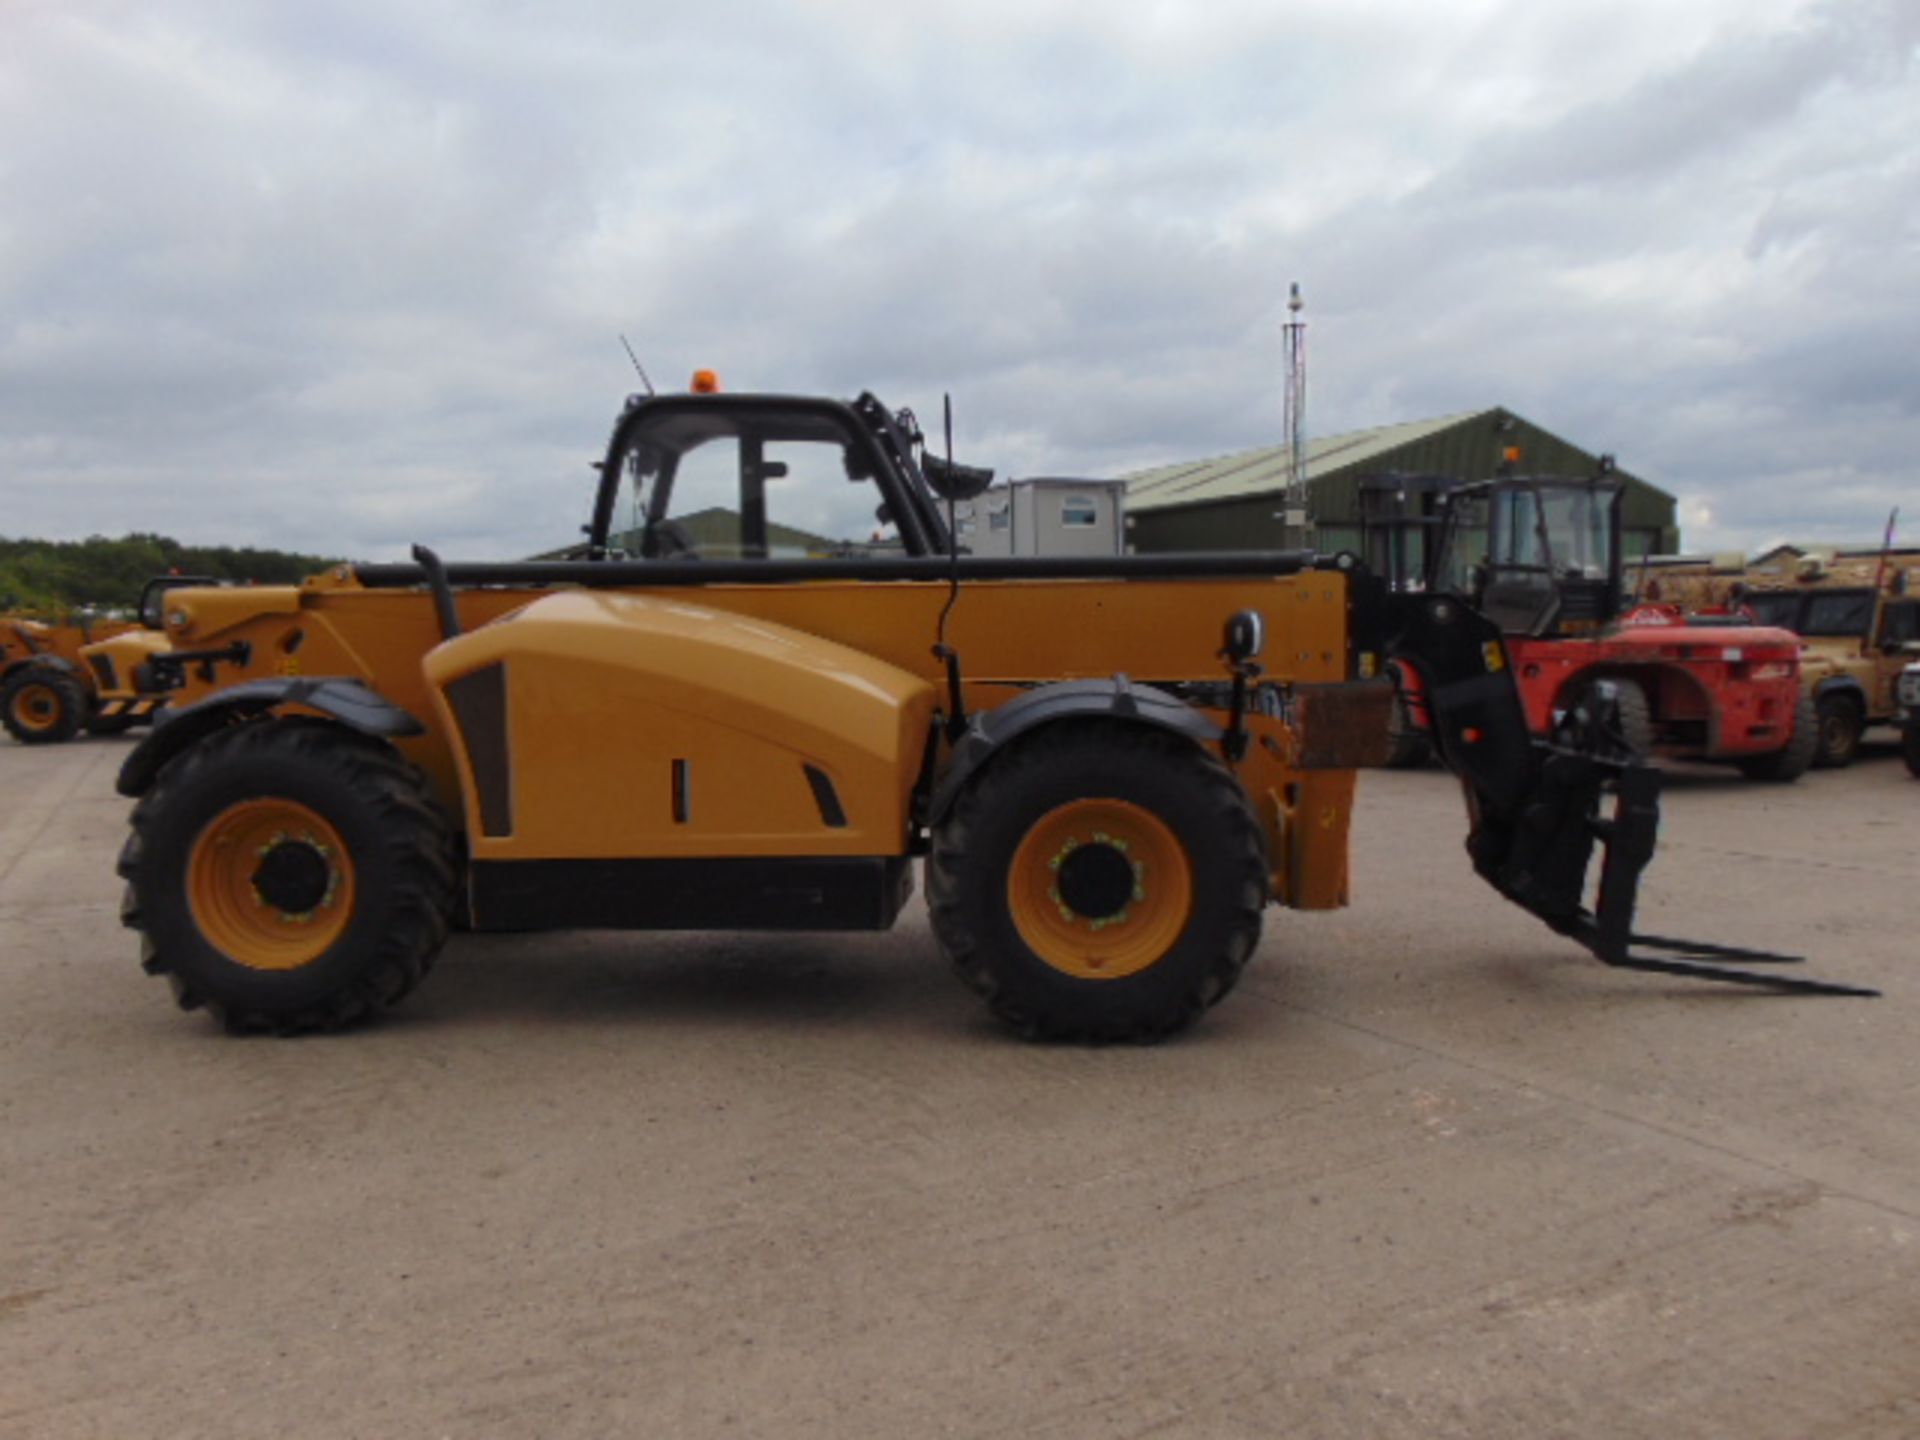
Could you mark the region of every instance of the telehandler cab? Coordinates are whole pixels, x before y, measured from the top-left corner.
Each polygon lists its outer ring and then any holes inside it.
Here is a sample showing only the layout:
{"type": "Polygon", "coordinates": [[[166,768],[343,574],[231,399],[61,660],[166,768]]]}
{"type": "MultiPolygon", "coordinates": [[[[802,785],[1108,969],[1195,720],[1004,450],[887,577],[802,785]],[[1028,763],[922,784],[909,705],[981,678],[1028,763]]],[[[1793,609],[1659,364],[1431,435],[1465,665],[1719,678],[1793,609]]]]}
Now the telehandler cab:
{"type": "Polygon", "coordinates": [[[1030,1037],[1147,1041],[1181,1029],[1231,989],[1255,947],[1267,903],[1322,910],[1348,901],[1347,831],[1357,767],[1384,748],[1389,656],[1421,673],[1441,754],[1464,780],[1474,867],[1502,893],[1611,964],[1797,990],[1864,993],[1715,963],[1789,958],[1632,935],[1634,892],[1657,828],[1656,778],[1620,743],[1602,704],[1576,709],[1550,745],[1531,741],[1496,629],[1454,595],[1393,596],[1351,560],[1300,553],[995,559],[959,556],[940,508],[987,474],[929,456],[912,418],[864,395],[852,403],[766,395],[634,396],[613,429],[582,559],[447,566],[421,548],[414,563],[341,567],[294,587],[174,590],[163,598],[179,687],[172,716],[125,763],[119,788],[138,800],[120,867],[147,969],[236,1030],[289,1033],[351,1024],[402,998],[426,975],[456,918],[475,929],[884,929],[896,918],[922,858],[933,930],[945,956],[1002,1020],[1030,1037]],[[876,507],[900,554],[863,546],[876,507]],[[1593,908],[1583,892],[1595,844],[1607,852],[1593,908]]]}

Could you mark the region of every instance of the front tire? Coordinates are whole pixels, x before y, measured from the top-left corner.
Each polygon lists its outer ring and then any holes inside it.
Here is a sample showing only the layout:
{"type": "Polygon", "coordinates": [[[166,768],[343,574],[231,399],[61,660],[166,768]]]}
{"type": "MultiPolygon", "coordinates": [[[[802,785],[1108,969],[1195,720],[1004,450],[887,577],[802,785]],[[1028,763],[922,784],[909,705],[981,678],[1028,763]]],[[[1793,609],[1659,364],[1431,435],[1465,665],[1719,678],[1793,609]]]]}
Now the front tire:
{"type": "Polygon", "coordinates": [[[1813,762],[1814,768],[1843,768],[1853,763],[1858,754],[1864,723],[1861,709],[1850,696],[1842,693],[1823,696],[1816,703],[1818,722],[1818,743],[1813,762]]]}
{"type": "Polygon", "coordinates": [[[388,748],[337,725],[301,719],[271,719],[222,730],[170,762],[136,808],[118,870],[127,883],[122,921],[141,932],[143,968],[170,980],[183,1010],[204,1006],[231,1031],[286,1034],[335,1029],[362,1021],[410,993],[430,969],[447,935],[455,877],[451,829],[417,771],[388,748]]]}
{"type": "Polygon", "coordinates": [[[1054,724],[1015,742],[972,779],[935,832],[926,872],[934,934],[949,960],[1000,1020],[1028,1038],[1093,1042],[1157,1040],[1183,1029],[1234,987],[1257,942],[1268,888],[1263,837],[1241,789],[1227,769],[1187,739],[1136,725],[1098,720],[1054,724]]]}
{"type": "Polygon", "coordinates": [[[21,744],[62,743],[74,737],[88,711],[88,695],[79,682],[64,671],[39,664],[30,664],[16,670],[0,687],[0,724],[21,744]]]}

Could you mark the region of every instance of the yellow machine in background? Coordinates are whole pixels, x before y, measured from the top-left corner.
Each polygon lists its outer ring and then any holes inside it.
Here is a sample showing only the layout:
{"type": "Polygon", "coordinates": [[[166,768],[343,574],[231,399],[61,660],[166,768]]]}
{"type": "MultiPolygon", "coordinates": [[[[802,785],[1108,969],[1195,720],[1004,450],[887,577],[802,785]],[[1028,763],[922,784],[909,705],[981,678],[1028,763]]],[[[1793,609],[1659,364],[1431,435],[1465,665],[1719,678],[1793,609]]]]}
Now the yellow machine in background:
{"type": "Polygon", "coordinates": [[[1345,559],[1279,554],[984,559],[957,555],[939,505],[978,489],[983,474],[927,456],[911,417],[877,402],[701,393],[630,400],[609,445],[583,559],[448,567],[422,549],[413,565],[343,567],[295,587],[171,590],[161,604],[176,711],[123,767],[120,789],[139,800],[120,867],[147,968],[234,1029],[289,1033],[347,1025],[399,1000],[425,976],[457,915],[477,929],[881,929],[893,924],[923,860],[933,932],[949,962],[1002,1020],[1027,1036],[1148,1040],[1178,1031],[1232,989],[1255,946],[1267,904],[1325,910],[1349,900],[1347,839],[1356,767],[1385,753],[1389,656],[1420,674],[1440,752],[1467,786],[1474,867],[1501,892],[1611,964],[1787,988],[1845,990],[1717,964],[1757,953],[1645,940],[1630,931],[1637,877],[1653,847],[1656,782],[1598,705],[1571,716],[1551,746],[1531,742],[1496,629],[1453,595],[1393,596],[1345,559]],[[851,536],[828,558],[773,555],[774,526],[868,528],[876,499],[891,554],[864,553],[851,536]],[[677,513],[712,514],[716,484],[738,505],[722,559],[704,555],[677,513]],[[1608,850],[1598,906],[1585,906],[1586,870],[1597,843],[1608,850]],[[1649,942],[1689,958],[1649,959],[1649,942]]]}
{"type": "Polygon", "coordinates": [[[28,744],[56,743],[73,738],[82,728],[96,734],[114,734],[148,720],[165,702],[165,695],[152,692],[146,661],[169,647],[164,635],[140,629],[134,622],[97,620],[79,614],[56,622],[21,616],[0,617],[0,721],[17,742],[28,744]]]}

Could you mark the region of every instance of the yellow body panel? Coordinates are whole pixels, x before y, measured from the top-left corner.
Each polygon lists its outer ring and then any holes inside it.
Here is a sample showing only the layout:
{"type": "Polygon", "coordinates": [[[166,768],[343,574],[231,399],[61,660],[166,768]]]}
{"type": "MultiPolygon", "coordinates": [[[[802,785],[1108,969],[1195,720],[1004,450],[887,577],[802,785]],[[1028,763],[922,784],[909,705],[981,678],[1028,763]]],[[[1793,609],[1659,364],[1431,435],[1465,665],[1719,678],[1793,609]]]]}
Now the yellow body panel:
{"type": "Polygon", "coordinates": [[[476,764],[443,687],[484,667],[505,666],[506,764],[512,794],[510,834],[486,835],[472,783],[464,787],[471,852],[476,859],[649,858],[760,855],[898,855],[907,849],[910,799],[936,702],[933,684],[859,651],[778,624],[710,608],[689,597],[580,591],[541,598],[510,618],[441,644],[424,659],[436,710],[469,773],[476,764]],[[830,784],[845,823],[828,824],[806,771],[809,765],[830,784]]]}
{"type": "MultiPolygon", "coordinates": [[[[1225,620],[1239,609],[1258,610],[1266,620],[1265,676],[1285,684],[1347,681],[1347,580],[1335,571],[1273,577],[966,580],[949,618],[947,640],[962,656],[969,710],[992,709],[1034,683],[1125,674],[1136,682],[1225,682],[1219,652],[1225,620]]],[[[253,647],[245,667],[222,663],[211,686],[194,674],[173,700],[180,707],[244,680],[284,675],[355,677],[429,725],[427,734],[398,742],[452,813],[466,815],[473,801],[456,765],[451,726],[430,689],[423,660],[441,641],[430,596],[423,590],[364,589],[346,569],[290,587],[173,591],[168,597],[169,634],[177,648],[216,648],[244,639],[253,647]]],[[[479,668],[481,647],[505,646],[540,604],[542,620],[623,634],[632,599],[767,622],[765,628],[827,641],[927,688],[928,703],[944,703],[943,668],[931,651],[950,588],[944,581],[824,580],[604,590],[464,589],[454,595],[464,635],[434,656],[437,679],[458,654],[460,671],[479,668]],[[525,607],[521,616],[489,630],[488,622],[525,607]]],[[[556,801],[547,815],[516,814],[514,838],[497,850],[468,816],[475,858],[717,853],[710,849],[637,849],[625,818],[596,818],[627,801],[619,785],[636,785],[658,811],[658,776],[630,771],[637,757],[701,738],[675,729],[646,739],[645,726],[681,723],[640,678],[645,671],[581,654],[513,701],[511,720],[561,739],[525,774],[516,770],[516,799],[549,785],[556,801]]],[[[1276,897],[1297,908],[1326,908],[1346,903],[1346,814],[1351,802],[1352,771],[1299,771],[1288,763],[1298,746],[1256,746],[1240,764],[1241,779],[1267,831],[1276,897]]],[[[810,747],[782,732],[788,697],[745,672],[737,684],[769,711],[769,727],[740,726],[772,751],[798,754],[810,747]]],[[[808,853],[898,853],[899,844],[842,851],[822,840],[812,794],[787,790],[779,801],[787,826],[805,806],[814,823],[808,853]]],[[[719,854],[791,854],[790,828],[736,835],[719,854]]],[[[695,766],[710,805],[734,804],[711,762],[695,766]]],[[[890,788],[910,785],[918,760],[908,756],[890,788]]],[[[736,734],[727,754],[751,754],[736,734]]]]}
{"type": "Polygon", "coordinates": [[[1284,723],[1270,717],[1251,715],[1246,721],[1251,741],[1246,755],[1234,769],[1265,835],[1271,864],[1270,887],[1275,902],[1292,909],[1315,910],[1342,908],[1349,902],[1348,839],[1356,776],[1354,769],[1300,769],[1289,763],[1299,740],[1284,723]]]}
{"type": "Polygon", "coordinates": [[[201,648],[207,636],[241,623],[261,621],[275,615],[296,615],[301,608],[303,588],[292,586],[246,586],[173,590],[162,598],[162,623],[176,648],[201,648]],[[184,603],[190,595],[191,605],[184,603]]]}
{"type": "Polygon", "coordinates": [[[164,634],[146,629],[132,629],[84,647],[79,653],[102,703],[125,702],[136,707],[143,707],[152,702],[137,691],[135,679],[138,667],[155,655],[171,648],[164,634]],[[114,683],[111,688],[102,683],[92,658],[96,655],[105,656],[111,663],[114,683]]]}

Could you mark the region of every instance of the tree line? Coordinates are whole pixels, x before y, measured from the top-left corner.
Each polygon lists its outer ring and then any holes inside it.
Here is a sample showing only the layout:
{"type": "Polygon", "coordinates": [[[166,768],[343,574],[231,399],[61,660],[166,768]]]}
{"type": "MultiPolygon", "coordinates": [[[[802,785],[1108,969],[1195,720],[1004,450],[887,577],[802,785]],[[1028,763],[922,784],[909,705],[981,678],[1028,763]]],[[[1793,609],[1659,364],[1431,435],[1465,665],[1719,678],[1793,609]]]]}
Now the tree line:
{"type": "Polygon", "coordinates": [[[154,576],[175,573],[246,583],[267,584],[295,583],[341,561],[335,558],[248,547],[193,546],[163,535],[134,533],[116,539],[98,535],[77,541],[0,538],[0,610],[59,612],[75,610],[132,611],[146,582],[154,576]]]}

